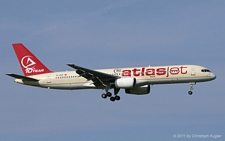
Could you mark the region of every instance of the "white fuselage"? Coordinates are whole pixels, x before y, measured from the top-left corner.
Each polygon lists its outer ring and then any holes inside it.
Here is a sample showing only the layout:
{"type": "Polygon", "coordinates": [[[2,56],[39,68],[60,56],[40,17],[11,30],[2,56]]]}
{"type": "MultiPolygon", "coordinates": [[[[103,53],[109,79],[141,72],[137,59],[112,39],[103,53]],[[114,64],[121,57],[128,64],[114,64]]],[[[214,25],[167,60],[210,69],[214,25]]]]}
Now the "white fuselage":
{"type": "MultiPolygon", "coordinates": [[[[216,76],[206,68],[201,66],[193,65],[178,65],[174,66],[166,66],[146,67],[124,68],[107,69],[95,70],[100,72],[121,77],[132,77],[136,78],[136,87],[147,85],[159,84],[182,83],[190,83],[203,82],[212,80],[216,78],[216,76]]],[[[16,79],[15,82],[22,84],[40,87],[54,89],[63,89],[67,90],[80,89],[101,89],[94,85],[92,81],[80,76],[74,71],[66,71],[62,72],[54,72],[43,74],[28,76],[39,80],[38,82],[24,81],[20,79],[16,79]]]]}

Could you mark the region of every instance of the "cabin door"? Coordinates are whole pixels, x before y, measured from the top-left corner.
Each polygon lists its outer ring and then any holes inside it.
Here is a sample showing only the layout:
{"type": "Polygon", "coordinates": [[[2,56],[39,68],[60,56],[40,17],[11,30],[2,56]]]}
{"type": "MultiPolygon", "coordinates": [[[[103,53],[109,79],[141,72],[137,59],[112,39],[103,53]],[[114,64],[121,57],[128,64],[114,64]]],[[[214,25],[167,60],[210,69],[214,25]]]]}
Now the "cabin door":
{"type": "Polygon", "coordinates": [[[195,68],[192,68],[191,71],[191,76],[195,76],[196,75],[196,71],[195,68]]]}
{"type": "Polygon", "coordinates": [[[51,76],[49,75],[47,75],[47,83],[51,83],[51,76]]]}

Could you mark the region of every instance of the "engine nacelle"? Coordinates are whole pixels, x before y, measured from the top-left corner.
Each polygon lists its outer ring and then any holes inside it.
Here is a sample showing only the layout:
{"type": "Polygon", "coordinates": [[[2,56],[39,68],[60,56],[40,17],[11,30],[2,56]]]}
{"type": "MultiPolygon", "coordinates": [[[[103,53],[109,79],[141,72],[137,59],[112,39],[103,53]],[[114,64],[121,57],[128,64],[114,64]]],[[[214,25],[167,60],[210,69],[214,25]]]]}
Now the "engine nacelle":
{"type": "Polygon", "coordinates": [[[136,87],[138,88],[125,89],[125,91],[127,94],[131,94],[142,95],[149,94],[150,92],[150,85],[144,85],[146,86],[136,87]]]}
{"type": "Polygon", "coordinates": [[[115,81],[115,87],[118,88],[124,88],[125,89],[134,88],[136,83],[136,79],[131,77],[122,77],[124,78],[120,78],[115,81]]]}

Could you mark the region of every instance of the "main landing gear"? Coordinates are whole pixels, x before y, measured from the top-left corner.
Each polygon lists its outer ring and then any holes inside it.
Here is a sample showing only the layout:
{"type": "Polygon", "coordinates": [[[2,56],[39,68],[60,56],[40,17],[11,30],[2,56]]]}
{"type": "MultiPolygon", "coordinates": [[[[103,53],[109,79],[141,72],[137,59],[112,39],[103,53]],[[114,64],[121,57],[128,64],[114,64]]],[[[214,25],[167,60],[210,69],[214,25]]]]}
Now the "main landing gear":
{"type": "Polygon", "coordinates": [[[108,92],[104,93],[100,96],[105,99],[108,97],[110,97],[110,99],[113,103],[115,100],[119,101],[120,99],[120,95],[119,97],[116,93],[114,97],[113,98],[112,93],[108,92]]]}
{"type": "Polygon", "coordinates": [[[193,94],[192,90],[194,89],[193,86],[194,84],[195,86],[196,82],[190,82],[190,91],[188,91],[188,94],[191,95],[193,94]]]}

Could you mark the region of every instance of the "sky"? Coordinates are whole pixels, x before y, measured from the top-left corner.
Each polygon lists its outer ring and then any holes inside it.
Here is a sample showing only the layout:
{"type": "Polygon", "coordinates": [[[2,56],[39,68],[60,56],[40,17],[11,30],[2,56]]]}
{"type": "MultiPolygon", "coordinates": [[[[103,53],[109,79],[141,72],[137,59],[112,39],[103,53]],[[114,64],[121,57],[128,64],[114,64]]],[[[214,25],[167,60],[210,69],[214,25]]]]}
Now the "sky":
{"type": "Polygon", "coordinates": [[[41,0],[37,1],[19,0],[0,0],[0,41],[1,47],[0,54],[0,78],[0,141],[7,141],[60,141],[83,140],[114,141],[134,141],[138,140],[143,141],[156,140],[161,141],[186,140],[200,140],[194,135],[205,135],[205,140],[225,140],[225,96],[224,77],[223,72],[225,68],[225,46],[225,1],[219,0],[171,0],[115,0],[111,1],[101,0],[81,0],[41,0]],[[21,85],[14,83],[14,79],[5,75],[7,73],[23,74],[12,47],[12,43],[22,43],[27,47],[51,70],[57,71],[74,70],[65,64],[71,63],[92,69],[131,67],[190,64],[205,66],[218,76],[215,81],[195,84],[192,96],[188,95],[189,84],[152,85],[150,95],[139,96],[126,94],[120,90],[121,101],[112,102],[108,99],[101,99],[102,90],[77,90],[71,91],[51,90],[21,85]],[[216,139],[206,135],[221,135],[216,139]],[[190,139],[186,137],[190,135],[190,139]]]}

